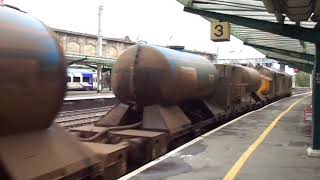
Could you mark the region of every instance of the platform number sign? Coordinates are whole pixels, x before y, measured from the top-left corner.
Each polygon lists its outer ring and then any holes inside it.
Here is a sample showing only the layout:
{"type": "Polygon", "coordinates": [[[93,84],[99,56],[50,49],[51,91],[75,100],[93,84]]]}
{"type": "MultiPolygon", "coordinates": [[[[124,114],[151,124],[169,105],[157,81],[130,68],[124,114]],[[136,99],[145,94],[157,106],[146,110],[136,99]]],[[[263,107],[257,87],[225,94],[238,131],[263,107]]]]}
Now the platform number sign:
{"type": "Polygon", "coordinates": [[[211,25],[211,40],[216,41],[230,41],[230,24],[227,22],[212,22],[211,25]]]}

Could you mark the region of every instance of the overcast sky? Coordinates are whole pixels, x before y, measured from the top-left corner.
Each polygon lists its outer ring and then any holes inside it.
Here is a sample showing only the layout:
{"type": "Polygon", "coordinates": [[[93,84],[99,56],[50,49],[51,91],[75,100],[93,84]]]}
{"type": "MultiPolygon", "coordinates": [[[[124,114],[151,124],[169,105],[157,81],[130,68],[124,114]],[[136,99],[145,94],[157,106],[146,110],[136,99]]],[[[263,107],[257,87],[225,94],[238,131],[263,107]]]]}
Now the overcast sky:
{"type": "Polygon", "coordinates": [[[250,47],[242,45],[243,42],[234,37],[231,38],[231,42],[221,42],[219,43],[210,41],[210,23],[201,17],[183,11],[183,5],[175,0],[103,0],[105,1],[94,0],[86,1],[80,0],[3,0],[7,4],[14,5],[38,18],[51,27],[85,33],[97,34],[98,10],[99,2],[104,6],[102,26],[103,36],[123,38],[125,36],[129,36],[132,41],[143,40],[151,44],[168,45],[184,45],[187,49],[211,52],[219,54],[219,59],[224,58],[247,58],[264,57],[264,55],[250,47]]]}

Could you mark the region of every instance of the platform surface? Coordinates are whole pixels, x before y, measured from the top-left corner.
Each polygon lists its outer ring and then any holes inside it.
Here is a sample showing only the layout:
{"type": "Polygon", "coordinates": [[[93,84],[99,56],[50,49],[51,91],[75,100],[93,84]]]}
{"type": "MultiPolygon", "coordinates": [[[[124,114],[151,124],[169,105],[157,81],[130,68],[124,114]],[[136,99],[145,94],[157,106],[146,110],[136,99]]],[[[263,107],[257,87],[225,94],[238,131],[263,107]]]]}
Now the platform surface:
{"type": "MultiPolygon", "coordinates": [[[[260,110],[254,111],[239,118],[222,127],[207,133],[160,158],[121,178],[123,179],[140,180],[145,180],[149,179],[156,180],[162,180],[166,179],[173,180],[187,180],[191,179],[200,180],[204,180],[223,179],[237,161],[275,119],[280,114],[296,101],[306,95],[300,95],[287,98],[271,104],[260,110]]],[[[312,102],[310,96],[299,103],[290,111],[282,117],[278,124],[274,127],[241,168],[235,179],[244,180],[270,179],[274,180],[293,179],[320,179],[320,158],[312,158],[308,157],[306,152],[311,142],[310,132],[303,120],[303,109],[312,102]]]]}
{"type": "Polygon", "coordinates": [[[111,92],[107,90],[103,90],[102,92],[98,93],[95,91],[67,91],[64,99],[65,101],[82,100],[92,99],[109,98],[115,98],[114,94],[111,92]]]}

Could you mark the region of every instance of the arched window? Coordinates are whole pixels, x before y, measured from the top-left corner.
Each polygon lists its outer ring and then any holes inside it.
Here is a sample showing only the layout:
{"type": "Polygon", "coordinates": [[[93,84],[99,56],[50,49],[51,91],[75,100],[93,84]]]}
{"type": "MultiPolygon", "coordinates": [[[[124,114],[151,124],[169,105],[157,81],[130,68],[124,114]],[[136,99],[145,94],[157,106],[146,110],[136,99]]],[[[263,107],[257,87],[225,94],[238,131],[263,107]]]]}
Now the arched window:
{"type": "Polygon", "coordinates": [[[91,44],[87,44],[85,45],[84,46],[84,54],[86,55],[95,56],[96,54],[96,46],[95,46],[91,44]]]}
{"type": "Polygon", "coordinates": [[[68,42],[67,45],[66,51],[67,53],[78,54],[80,53],[80,45],[76,42],[68,42]]]}
{"type": "Polygon", "coordinates": [[[118,56],[118,52],[117,48],[113,47],[109,47],[107,51],[107,55],[114,57],[117,57],[118,56]]]}

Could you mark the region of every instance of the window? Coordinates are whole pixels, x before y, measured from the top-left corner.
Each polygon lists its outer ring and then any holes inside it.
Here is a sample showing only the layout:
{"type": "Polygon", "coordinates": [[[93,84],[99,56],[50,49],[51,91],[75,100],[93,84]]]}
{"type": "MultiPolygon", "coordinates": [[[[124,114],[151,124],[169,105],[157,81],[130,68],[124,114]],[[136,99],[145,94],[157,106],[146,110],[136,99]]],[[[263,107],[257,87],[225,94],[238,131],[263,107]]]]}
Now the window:
{"type": "Polygon", "coordinates": [[[96,54],[96,47],[92,44],[86,44],[86,46],[85,44],[83,48],[84,50],[84,54],[87,55],[95,56],[96,54]]]}
{"type": "Polygon", "coordinates": [[[69,76],[67,76],[67,82],[71,82],[71,77],[69,76]]]}
{"type": "Polygon", "coordinates": [[[74,77],[73,80],[73,82],[80,82],[80,77],[74,77]]]}
{"type": "Polygon", "coordinates": [[[90,78],[88,77],[83,77],[83,82],[90,82],[90,78]]]}
{"type": "Polygon", "coordinates": [[[66,50],[67,48],[67,52],[75,54],[79,54],[80,52],[80,44],[79,44],[76,42],[68,42],[67,45],[66,50]]]}

